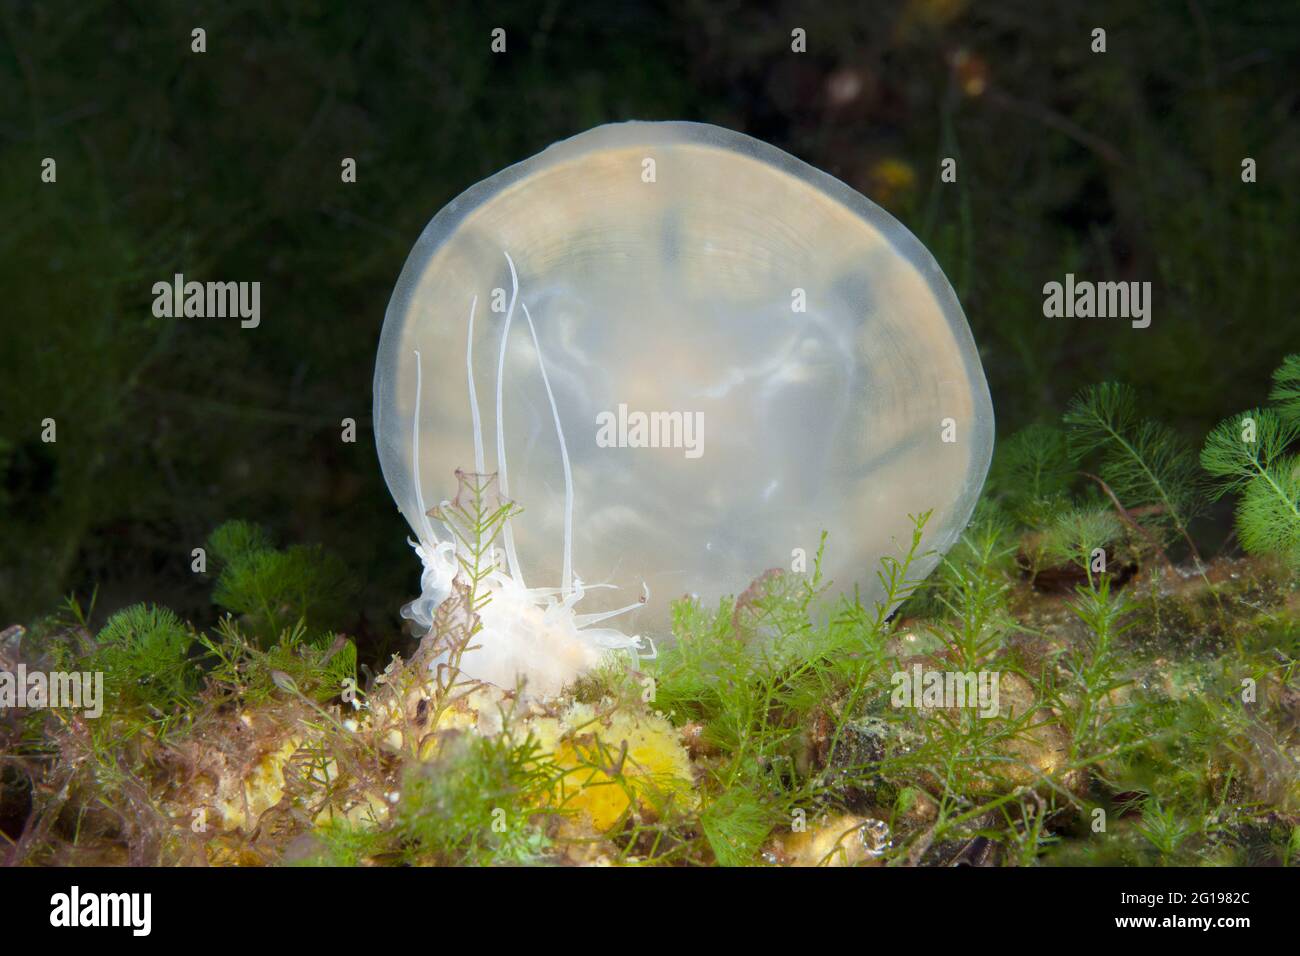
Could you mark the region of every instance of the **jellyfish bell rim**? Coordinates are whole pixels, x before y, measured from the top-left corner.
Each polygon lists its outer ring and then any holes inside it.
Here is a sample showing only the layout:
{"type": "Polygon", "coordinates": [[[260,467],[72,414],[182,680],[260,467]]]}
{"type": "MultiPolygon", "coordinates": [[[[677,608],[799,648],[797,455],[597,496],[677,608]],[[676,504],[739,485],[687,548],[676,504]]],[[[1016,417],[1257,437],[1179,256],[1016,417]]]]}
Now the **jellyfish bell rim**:
{"type": "MultiPolygon", "coordinates": [[[[964,442],[983,454],[971,453],[964,484],[944,510],[950,522],[940,537],[927,541],[927,548],[941,555],[959,538],[974,511],[992,459],[995,428],[993,405],[975,341],[957,295],[933,255],[901,221],[846,183],[779,148],[748,135],[712,124],[678,120],[662,121],[630,120],[599,125],[554,143],[468,187],[439,210],[426,225],[407,256],[387,307],[376,357],[373,414],[377,453],[387,486],[405,516],[402,490],[410,488],[411,476],[401,470],[405,449],[383,447],[403,441],[404,437],[385,431],[385,414],[395,412],[389,376],[397,376],[403,328],[425,270],[442,246],[454,239],[459,228],[472,213],[516,185],[544,171],[606,149],[650,149],[679,146],[697,146],[730,152],[748,158],[825,196],[862,221],[863,228],[877,232],[892,252],[923,280],[946,324],[971,390],[970,420],[964,442]]],[[[874,568],[859,568],[857,576],[870,575],[874,568]]]]}

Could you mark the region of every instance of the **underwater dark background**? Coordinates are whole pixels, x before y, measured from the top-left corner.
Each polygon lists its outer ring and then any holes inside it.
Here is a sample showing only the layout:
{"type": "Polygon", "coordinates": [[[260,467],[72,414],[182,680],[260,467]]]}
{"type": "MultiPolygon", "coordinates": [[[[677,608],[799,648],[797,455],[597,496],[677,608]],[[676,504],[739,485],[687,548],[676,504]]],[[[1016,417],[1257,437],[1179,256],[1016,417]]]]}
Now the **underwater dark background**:
{"type": "MultiPolygon", "coordinates": [[[[1033,421],[1055,421],[1076,389],[1107,378],[1135,385],[1149,414],[1172,423],[1195,444],[1222,417],[1263,400],[1279,357],[1300,347],[1295,295],[1300,211],[1300,8],[1293,1],[1048,4],[1037,2],[741,3],[683,2],[346,4],[325,2],[128,4],[4,3],[0,22],[0,627],[51,612],[67,594],[95,600],[95,619],[138,600],[161,603],[200,623],[215,617],[209,576],[191,573],[191,554],[223,520],[242,517],[265,525],[281,543],[322,543],[341,558],[356,589],[344,626],[371,660],[395,638],[398,606],[415,594],[419,567],[379,471],[370,430],[373,360],[385,309],[406,255],[429,219],[464,188],[560,139],[612,120],[690,119],[722,125],[763,139],[842,179],[891,211],[934,252],[958,293],[981,351],[1002,435],[1033,421]],[[1135,330],[1123,319],[1044,319],[1042,285],[1065,276],[1153,283],[1152,326],[1135,330]],[[151,286],[180,272],[188,279],[262,282],[261,327],[244,331],[234,319],[155,319],[151,286]],[[958,159],[958,183],[939,183],[939,161],[958,159]],[[340,182],[341,158],[357,159],[357,183],[340,182]],[[57,184],[39,181],[45,156],[57,158],[57,184]],[[1107,53],[1090,52],[1091,29],[1107,29],[1107,53]],[[489,51],[492,28],[507,30],[507,53],[489,51]],[[192,28],[207,30],[207,53],[190,52],[192,28]],[[1241,182],[1242,158],[1257,160],[1258,182],[1241,182]],[[41,442],[42,419],[57,420],[58,443],[41,442]],[[807,53],[791,52],[793,28],[807,30],[807,53]],[[342,419],[356,419],[357,442],[340,441],[342,419]]],[[[1211,553],[1227,536],[1226,513],[1198,527],[1211,553]]]]}

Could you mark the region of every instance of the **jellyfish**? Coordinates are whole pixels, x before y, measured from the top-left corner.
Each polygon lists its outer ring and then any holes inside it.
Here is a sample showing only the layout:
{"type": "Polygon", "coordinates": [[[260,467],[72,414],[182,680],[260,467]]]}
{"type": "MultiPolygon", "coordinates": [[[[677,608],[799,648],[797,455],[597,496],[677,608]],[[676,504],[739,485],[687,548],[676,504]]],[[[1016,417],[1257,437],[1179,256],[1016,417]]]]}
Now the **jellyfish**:
{"type": "Polygon", "coordinates": [[[457,565],[454,539],[429,514],[454,488],[456,468],[496,474],[501,493],[523,509],[505,522],[477,647],[460,661],[466,675],[510,687],[520,678],[539,695],[553,693],[610,653],[651,654],[656,640],[670,639],[670,604],[684,595],[712,604],[772,570],[807,575],[826,531],[820,566],[835,590],[870,604],[886,597],[876,574],[882,560],[907,552],[914,516],[928,511],[924,557],[912,569],[924,577],[958,538],[974,509],[992,453],[993,413],[979,355],[957,298],[933,257],[904,226],[845,184],[768,144],[716,126],[681,122],[631,122],[601,126],[559,143],[471,187],[434,216],[408,257],[387,310],[376,363],[373,420],[385,482],[413,531],[422,593],[403,613],[424,629],[451,592],[457,565]],[[475,385],[486,381],[495,394],[489,455],[475,385]]]}

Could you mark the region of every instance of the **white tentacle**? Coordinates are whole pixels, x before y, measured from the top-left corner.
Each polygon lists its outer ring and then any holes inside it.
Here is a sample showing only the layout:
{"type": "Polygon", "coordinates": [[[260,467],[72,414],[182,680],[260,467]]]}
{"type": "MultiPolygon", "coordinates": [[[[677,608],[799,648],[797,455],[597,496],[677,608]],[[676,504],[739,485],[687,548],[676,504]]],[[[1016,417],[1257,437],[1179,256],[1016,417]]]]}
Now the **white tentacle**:
{"type": "MultiPolygon", "coordinates": [[[[654,657],[654,641],[609,627],[594,626],[641,607],[650,599],[647,587],[639,601],[614,610],[582,615],[574,611],[590,589],[614,587],[609,584],[586,585],[573,573],[572,558],[575,497],[572,467],[558,406],[541,349],[536,323],[520,296],[518,274],[511,256],[503,251],[510,270],[512,288],[497,355],[496,408],[497,473],[501,496],[509,497],[509,481],[504,430],[504,384],[506,357],[515,307],[521,306],[531,336],[555,428],[565,481],[563,561],[560,587],[527,588],[523,580],[509,518],[502,529],[506,566],[493,565],[480,582],[489,597],[477,612],[482,625],[473,646],[459,661],[464,676],[512,689],[521,678],[527,681],[528,693],[550,697],[612,652],[654,657]]],[[[403,609],[403,615],[431,628],[434,611],[449,594],[457,566],[455,529],[448,524],[451,540],[440,542],[429,520],[420,475],[420,407],[422,400],[421,356],[416,352],[416,401],[412,437],[412,456],[419,541],[411,541],[423,564],[420,597],[403,609]]],[[[477,474],[486,473],[482,426],[473,367],[474,329],[478,297],[474,296],[469,310],[465,358],[477,474]]]]}
{"type": "Polygon", "coordinates": [[[574,505],[574,493],[571,466],[558,409],[545,367],[535,326],[526,303],[521,303],[522,308],[530,329],[539,366],[553,416],[562,461],[565,485],[563,557],[561,589],[567,593],[572,587],[572,528],[574,505]]]}
{"type": "MultiPolygon", "coordinates": [[[[508,473],[504,434],[503,389],[506,348],[518,291],[518,279],[513,261],[506,252],[505,257],[509,265],[512,283],[512,292],[503,329],[499,356],[496,392],[498,479],[502,496],[509,498],[508,473]]],[[[508,517],[504,523],[503,534],[505,548],[510,574],[523,586],[523,579],[515,547],[511,522],[508,517]]]]}

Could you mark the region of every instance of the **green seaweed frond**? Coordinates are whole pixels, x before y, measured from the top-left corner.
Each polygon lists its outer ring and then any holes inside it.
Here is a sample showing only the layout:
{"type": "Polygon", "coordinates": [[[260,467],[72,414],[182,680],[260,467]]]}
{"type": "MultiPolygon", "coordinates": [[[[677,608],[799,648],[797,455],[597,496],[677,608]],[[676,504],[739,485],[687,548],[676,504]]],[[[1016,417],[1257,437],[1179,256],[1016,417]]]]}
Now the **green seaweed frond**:
{"type": "Polygon", "coordinates": [[[283,550],[274,548],[268,535],[256,525],[235,520],[218,527],[209,538],[208,547],[220,571],[213,593],[214,604],[246,618],[251,631],[268,644],[285,628],[304,621],[312,630],[334,627],[346,615],[350,598],[355,589],[355,578],[340,558],[318,546],[295,545],[283,550]]]}
{"type": "Polygon", "coordinates": [[[206,678],[210,685],[239,699],[246,705],[266,702],[273,697],[277,688],[289,681],[297,692],[318,704],[333,699],[349,688],[356,689],[357,649],[350,639],[331,633],[310,637],[301,621],[283,630],[274,643],[264,649],[250,641],[232,618],[224,617],[218,622],[215,634],[199,634],[199,640],[208,653],[206,678]]]}
{"type": "Polygon", "coordinates": [[[1041,528],[1070,503],[1070,487],[1076,475],[1076,463],[1071,455],[1066,434],[1062,429],[1047,424],[1034,424],[1020,430],[998,445],[990,476],[990,488],[1002,501],[1008,513],[1024,526],[1041,528]]]}
{"type": "Polygon", "coordinates": [[[1125,509],[1145,508],[1142,523],[1149,528],[1169,527],[1187,542],[1194,556],[1199,556],[1188,529],[1191,521],[1201,512],[1204,502],[1194,455],[1177,434],[1165,424],[1141,416],[1139,394],[1129,386],[1115,383],[1103,383],[1086,388],[1074,398],[1063,418],[1069,427],[1068,440],[1071,453],[1081,458],[1097,456],[1099,475],[1125,509]]]}
{"type": "Polygon", "coordinates": [[[827,776],[806,763],[807,723],[815,718],[827,722],[826,752],[841,752],[864,702],[876,692],[894,610],[921,585],[913,569],[922,556],[927,514],[913,517],[913,533],[903,554],[884,558],[878,573],[884,595],[870,611],[855,600],[844,600],[828,619],[815,624],[811,602],[823,589],[819,561],[803,579],[771,571],[738,599],[725,598],[714,608],[706,608],[686,598],[673,605],[675,642],[651,666],[656,682],[655,707],[677,723],[696,726],[702,744],[720,756],[708,769],[698,833],[712,858],[727,865],[752,864],[769,832],[798,811],[810,814],[871,770],[864,766],[846,766],[827,776]],[[829,701],[836,701],[834,715],[828,711],[829,701]]]}
{"type": "Polygon", "coordinates": [[[1300,425],[1300,353],[1287,355],[1282,363],[1273,373],[1273,387],[1268,397],[1275,405],[1280,416],[1287,422],[1300,425]]]}
{"type": "Polygon", "coordinates": [[[734,787],[721,794],[704,808],[700,815],[700,826],[718,864],[724,866],[744,866],[753,862],[776,821],[770,807],[764,804],[757,793],[747,787],[734,787]]]}
{"type": "Polygon", "coordinates": [[[1286,451],[1300,436],[1300,423],[1291,424],[1272,410],[1257,408],[1237,414],[1222,422],[1209,433],[1201,452],[1201,466],[1218,480],[1211,494],[1216,499],[1229,492],[1240,492],[1257,479],[1278,468],[1283,461],[1286,451]]]}
{"type": "Polygon", "coordinates": [[[1071,759],[1102,752],[1106,745],[1106,723],[1117,716],[1111,702],[1113,693],[1132,681],[1121,673],[1122,661],[1117,649],[1117,641],[1134,626],[1133,614],[1134,605],[1124,591],[1112,590],[1110,577],[1101,576],[1096,584],[1076,588],[1076,596],[1070,605],[1071,612],[1089,631],[1089,639],[1063,657],[1062,663],[1073,679],[1075,690],[1073,705],[1059,708],[1071,737],[1071,759]]]}
{"type": "Polygon", "coordinates": [[[1122,536],[1123,526],[1112,508],[1100,505],[1072,508],[1058,515],[1046,531],[1041,545],[1045,554],[1062,563],[1071,563],[1083,569],[1091,580],[1093,564],[1092,555],[1099,549],[1104,549],[1122,536]]]}
{"type": "Polygon", "coordinates": [[[1011,624],[1006,607],[1006,594],[1009,588],[1007,571],[1013,547],[1007,544],[1007,529],[995,512],[977,517],[942,563],[938,581],[937,603],[948,612],[946,618],[938,623],[938,628],[946,643],[957,652],[965,667],[976,669],[1000,648],[1002,639],[1011,624]]]}
{"type": "Polygon", "coordinates": [[[109,619],[96,638],[95,647],[85,665],[88,670],[104,672],[106,693],[115,710],[138,708],[159,715],[169,714],[177,708],[191,703],[200,686],[201,671],[190,652],[197,639],[195,632],[169,609],[139,603],[118,612],[109,619]]]}
{"type": "Polygon", "coordinates": [[[1300,460],[1292,455],[1277,471],[1269,473],[1249,486],[1239,502],[1236,515],[1239,536],[1243,546],[1248,552],[1269,552],[1281,555],[1293,563],[1300,564],[1300,460]]]}
{"type": "Polygon", "coordinates": [[[540,821],[562,811],[544,806],[562,772],[531,735],[520,737],[509,728],[495,737],[464,736],[454,739],[444,747],[436,764],[412,767],[406,778],[395,818],[402,856],[410,862],[432,862],[486,865],[540,863],[551,845],[540,821]]]}
{"type": "Polygon", "coordinates": [[[1270,409],[1252,409],[1225,420],[1208,435],[1201,453],[1201,463],[1205,470],[1217,479],[1216,498],[1230,491],[1239,494],[1236,513],[1237,533],[1243,547],[1250,553],[1272,552],[1300,560],[1300,457],[1286,452],[1300,437],[1300,421],[1292,422],[1270,409]]]}
{"type": "Polygon", "coordinates": [[[1172,807],[1162,807],[1158,799],[1148,798],[1143,805],[1141,821],[1137,828],[1138,832],[1158,854],[1161,862],[1169,862],[1177,857],[1180,849],[1197,831],[1189,818],[1172,807]]]}
{"type": "Polygon", "coordinates": [[[224,522],[209,535],[208,548],[211,553],[220,563],[229,565],[253,553],[273,549],[273,543],[266,531],[260,526],[251,522],[236,519],[224,522]]]}

